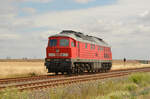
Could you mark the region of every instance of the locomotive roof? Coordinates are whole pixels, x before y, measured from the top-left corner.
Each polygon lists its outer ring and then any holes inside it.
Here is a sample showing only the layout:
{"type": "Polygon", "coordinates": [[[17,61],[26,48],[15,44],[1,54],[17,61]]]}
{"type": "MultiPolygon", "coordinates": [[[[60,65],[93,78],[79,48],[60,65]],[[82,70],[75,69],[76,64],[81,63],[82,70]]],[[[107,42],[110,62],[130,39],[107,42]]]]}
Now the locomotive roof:
{"type": "Polygon", "coordinates": [[[66,37],[70,37],[78,41],[89,43],[93,44],[97,44],[97,45],[109,47],[109,45],[102,39],[97,37],[85,35],[83,33],[70,30],[64,30],[58,34],[51,36],[49,37],[54,37],[61,36],[66,37]]]}

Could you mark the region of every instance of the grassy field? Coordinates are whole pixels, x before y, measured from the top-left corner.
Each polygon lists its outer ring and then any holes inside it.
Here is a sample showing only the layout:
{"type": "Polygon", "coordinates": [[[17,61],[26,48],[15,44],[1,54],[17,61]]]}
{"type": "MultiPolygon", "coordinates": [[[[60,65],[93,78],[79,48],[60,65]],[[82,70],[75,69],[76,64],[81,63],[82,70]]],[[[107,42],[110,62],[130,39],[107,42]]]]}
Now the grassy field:
{"type": "Polygon", "coordinates": [[[17,77],[28,76],[37,75],[46,74],[47,72],[46,68],[44,67],[44,63],[42,62],[0,62],[0,78],[13,77],[17,77]]]}
{"type": "MultiPolygon", "coordinates": [[[[12,77],[29,76],[35,75],[39,75],[43,74],[43,75],[47,73],[47,71],[44,65],[44,60],[36,59],[37,60],[32,59],[34,60],[23,60],[15,59],[17,60],[13,59],[15,60],[0,60],[0,78],[12,77]]],[[[112,69],[119,69],[128,68],[143,67],[150,67],[150,64],[141,64],[137,61],[135,60],[131,60],[127,61],[124,65],[124,62],[120,60],[113,60],[113,64],[112,69]]]]}
{"type": "Polygon", "coordinates": [[[108,79],[102,80],[93,81],[81,83],[73,84],[69,86],[65,86],[54,88],[42,90],[38,90],[30,92],[18,92],[17,90],[13,89],[6,89],[2,91],[0,91],[0,99],[150,99],[150,79],[147,78],[150,78],[150,73],[137,73],[125,77],[115,78],[108,79]]]}
{"type": "Polygon", "coordinates": [[[146,67],[150,67],[150,61],[149,64],[142,64],[137,60],[127,60],[124,64],[123,60],[113,60],[113,64],[112,69],[118,69],[131,68],[135,68],[146,67]]]}

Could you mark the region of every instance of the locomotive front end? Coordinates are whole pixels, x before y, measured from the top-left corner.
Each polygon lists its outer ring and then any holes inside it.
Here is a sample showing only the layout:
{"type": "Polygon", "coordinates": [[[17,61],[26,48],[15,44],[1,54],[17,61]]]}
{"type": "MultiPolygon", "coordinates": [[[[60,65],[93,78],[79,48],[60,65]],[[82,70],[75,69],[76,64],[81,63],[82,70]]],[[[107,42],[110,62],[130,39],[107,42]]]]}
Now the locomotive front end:
{"type": "Polygon", "coordinates": [[[54,37],[50,37],[48,43],[48,45],[46,49],[46,55],[47,53],[45,60],[45,65],[48,70],[49,73],[53,73],[51,72],[58,74],[58,72],[61,72],[63,74],[65,72],[69,73],[71,71],[72,61],[71,56],[72,58],[71,50],[71,46],[70,48],[71,44],[71,39],[69,37],[65,37],[58,36],[54,37]]]}

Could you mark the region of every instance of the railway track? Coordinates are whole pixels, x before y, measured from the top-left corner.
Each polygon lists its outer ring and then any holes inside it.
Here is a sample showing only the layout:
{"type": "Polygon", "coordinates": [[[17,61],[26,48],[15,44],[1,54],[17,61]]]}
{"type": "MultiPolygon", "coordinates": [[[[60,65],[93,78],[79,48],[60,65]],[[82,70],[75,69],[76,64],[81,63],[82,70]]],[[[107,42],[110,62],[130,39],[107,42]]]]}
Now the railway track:
{"type": "Polygon", "coordinates": [[[60,77],[64,77],[64,75],[42,75],[38,76],[26,77],[10,78],[0,79],[0,84],[4,84],[17,83],[21,82],[34,81],[38,80],[51,79],[60,77]]]}
{"type": "Polygon", "coordinates": [[[0,90],[8,87],[14,87],[21,91],[26,90],[32,90],[44,88],[54,87],[62,85],[66,85],[74,83],[84,82],[93,80],[97,80],[102,79],[116,77],[124,76],[135,72],[150,72],[150,67],[145,67],[147,68],[141,68],[129,69],[113,70],[109,72],[105,73],[101,73],[89,74],[87,72],[87,74],[75,76],[76,75],[68,76],[61,75],[53,76],[52,75],[50,76],[46,75],[33,77],[26,78],[28,77],[21,78],[5,79],[0,79],[0,90]]]}

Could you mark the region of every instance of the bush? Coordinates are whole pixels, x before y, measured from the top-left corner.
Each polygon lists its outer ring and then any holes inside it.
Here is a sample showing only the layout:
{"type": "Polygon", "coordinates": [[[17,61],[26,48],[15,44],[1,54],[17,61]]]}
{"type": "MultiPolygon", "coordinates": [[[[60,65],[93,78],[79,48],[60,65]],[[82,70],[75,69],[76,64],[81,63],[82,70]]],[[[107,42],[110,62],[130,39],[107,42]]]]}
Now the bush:
{"type": "Polygon", "coordinates": [[[33,76],[37,76],[39,75],[33,72],[28,74],[30,75],[28,76],[35,77],[33,76]]]}
{"type": "Polygon", "coordinates": [[[113,92],[108,94],[108,95],[103,96],[99,96],[95,99],[129,99],[127,98],[131,95],[126,91],[117,91],[113,92]]]}
{"type": "Polygon", "coordinates": [[[123,86],[125,90],[131,91],[135,91],[138,87],[138,85],[134,83],[126,83],[128,84],[124,84],[124,86],[123,86]]]}
{"type": "Polygon", "coordinates": [[[149,74],[139,73],[134,73],[136,74],[131,74],[133,75],[129,76],[129,81],[133,82],[134,83],[139,84],[145,82],[149,83],[150,81],[149,77],[150,79],[150,75],[149,74]]]}

